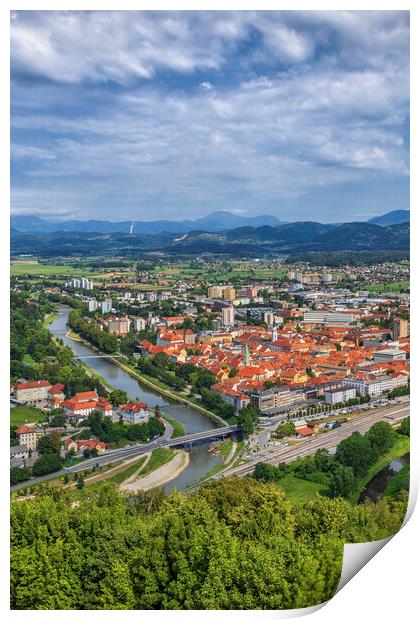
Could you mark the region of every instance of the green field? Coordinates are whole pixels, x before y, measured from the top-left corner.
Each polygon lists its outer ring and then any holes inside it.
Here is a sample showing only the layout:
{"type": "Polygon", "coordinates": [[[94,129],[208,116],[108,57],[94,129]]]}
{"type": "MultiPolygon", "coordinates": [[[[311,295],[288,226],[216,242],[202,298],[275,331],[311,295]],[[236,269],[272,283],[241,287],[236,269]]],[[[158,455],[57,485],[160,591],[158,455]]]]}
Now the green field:
{"type": "Polygon", "coordinates": [[[21,426],[26,423],[35,423],[47,420],[46,419],[46,416],[39,410],[33,407],[25,406],[19,406],[10,408],[10,426],[21,426]]]}
{"type": "Polygon", "coordinates": [[[379,283],[368,285],[364,288],[369,291],[378,293],[385,292],[390,292],[399,293],[401,289],[406,289],[410,287],[410,280],[403,280],[390,283],[379,283]]]}
{"type": "Polygon", "coordinates": [[[141,473],[139,477],[143,477],[162,466],[171,461],[175,454],[173,451],[168,448],[156,448],[152,453],[152,455],[148,463],[141,473]]]}
{"type": "Polygon", "coordinates": [[[11,275],[14,276],[32,275],[57,276],[83,276],[87,277],[89,276],[98,275],[98,273],[88,268],[77,268],[72,266],[48,264],[43,264],[36,261],[11,261],[11,275]]]}
{"type": "Polygon", "coordinates": [[[328,490],[327,485],[322,484],[309,481],[295,477],[293,474],[288,474],[277,483],[285,492],[288,500],[293,504],[300,504],[315,498],[316,493],[325,494],[328,490]]]}
{"type": "Polygon", "coordinates": [[[107,477],[108,481],[118,485],[126,480],[137,471],[140,469],[146,457],[142,456],[141,458],[137,460],[126,468],[120,471],[114,475],[108,478],[107,477]]]}

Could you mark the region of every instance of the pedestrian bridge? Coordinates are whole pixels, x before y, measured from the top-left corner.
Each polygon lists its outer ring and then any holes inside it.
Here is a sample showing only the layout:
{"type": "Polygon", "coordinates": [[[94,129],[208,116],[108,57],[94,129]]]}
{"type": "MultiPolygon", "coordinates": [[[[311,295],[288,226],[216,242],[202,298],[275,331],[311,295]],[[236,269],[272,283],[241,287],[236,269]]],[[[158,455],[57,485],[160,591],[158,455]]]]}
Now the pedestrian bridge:
{"type": "Polygon", "coordinates": [[[112,358],[110,359],[124,357],[123,355],[119,354],[106,355],[104,354],[99,354],[97,355],[75,356],[72,358],[74,359],[84,360],[86,359],[105,358],[112,358]]]}

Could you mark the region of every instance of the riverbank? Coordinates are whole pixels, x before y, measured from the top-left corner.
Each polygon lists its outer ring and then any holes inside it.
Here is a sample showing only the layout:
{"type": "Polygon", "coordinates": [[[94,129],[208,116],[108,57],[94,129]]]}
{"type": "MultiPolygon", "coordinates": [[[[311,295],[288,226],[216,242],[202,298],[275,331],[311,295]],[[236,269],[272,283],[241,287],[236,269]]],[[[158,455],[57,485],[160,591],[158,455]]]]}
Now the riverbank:
{"type": "Polygon", "coordinates": [[[54,311],[49,314],[45,315],[44,320],[44,326],[47,326],[57,318],[58,314],[58,312],[56,311],[54,311]]]}
{"type": "Polygon", "coordinates": [[[357,482],[355,489],[349,498],[349,501],[356,504],[359,500],[361,494],[365,486],[369,483],[371,479],[396,458],[402,457],[410,451],[410,437],[399,435],[393,447],[372,465],[365,476],[357,482]]]}
{"type": "MultiPolygon", "coordinates": [[[[128,492],[136,492],[140,490],[145,491],[165,484],[175,478],[188,466],[190,460],[189,453],[183,451],[175,453],[171,460],[146,475],[137,475],[134,480],[126,481],[120,486],[120,490],[128,492]]],[[[144,469],[146,472],[147,468],[147,464],[144,469]]],[[[151,458],[148,464],[151,465],[151,458]]]]}
{"type": "MultiPolygon", "coordinates": [[[[120,368],[157,394],[173,401],[184,405],[199,412],[215,422],[219,427],[228,426],[227,422],[209,410],[188,398],[180,396],[172,391],[168,388],[164,388],[158,385],[148,378],[138,372],[130,366],[110,354],[105,358],[120,368]]],[[[68,330],[66,336],[78,343],[85,345],[100,355],[107,355],[93,344],[82,337],[72,330],[68,330]],[[71,331],[71,337],[69,334],[71,331]]],[[[109,383],[98,373],[82,361],[78,360],[81,364],[93,374],[97,379],[101,381],[106,389],[111,391],[117,389],[109,383]]]]}
{"type": "Polygon", "coordinates": [[[165,389],[157,385],[137,372],[129,366],[120,362],[117,358],[109,357],[110,361],[148,387],[167,398],[183,404],[196,410],[205,415],[217,423],[218,426],[228,426],[228,423],[217,415],[185,397],[181,397],[168,389],[165,389]]]}

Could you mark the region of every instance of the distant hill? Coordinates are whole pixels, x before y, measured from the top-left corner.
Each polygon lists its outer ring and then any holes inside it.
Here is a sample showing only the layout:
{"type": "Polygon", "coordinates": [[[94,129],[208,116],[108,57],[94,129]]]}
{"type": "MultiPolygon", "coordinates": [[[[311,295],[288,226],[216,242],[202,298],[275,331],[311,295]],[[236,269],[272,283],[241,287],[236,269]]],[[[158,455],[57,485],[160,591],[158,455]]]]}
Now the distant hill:
{"type": "Polygon", "coordinates": [[[146,252],[162,252],[176,254],[189,254],[212,253],[238,255],[285,254],[296,254],[307,252],[409,250],[409,223],[404,223],[386,227],[364,222],[351,222],[336,226],[314,222],[297,222],[278,226],[240,227],[235,229],[219,231],[194,230],[180,236],[176,233],[168,232],[157,234],[139,234],[68,231],[26,234],[15,230],[11,236],[12,253],[16,254],[29,252],[44,256],[75,255],[133,255],[146,252]]]}
{"type": "Polygon", "coordinates": [[[386,227],[397,224],[405,223],[409,223],[410,219],[410,210],[394,210],[383,215],[372,218],[368,221],[368,223],[386,227]]]}
{"type": "Polygon", "coordinates": [[[248,217],[234,214],[227,211],[220,211],[196,220],[173,221],[169,220],[143,221],[121,221],[113,222],[105,220],[47,220],[37,216],[21,215],[11,215],[11,226],[23,232],[30,233],[67,232],[73,231],[77,232],[124,233],[129,234],[131,230],[135,234],[160,234],[165,232],[184,233],[194,230],[204,230],[212,232],[237,228],[243,226],[262,226],[266,225],[277,226],[283,223],[277,217],[269,215],[253,216],[248,217]]]}

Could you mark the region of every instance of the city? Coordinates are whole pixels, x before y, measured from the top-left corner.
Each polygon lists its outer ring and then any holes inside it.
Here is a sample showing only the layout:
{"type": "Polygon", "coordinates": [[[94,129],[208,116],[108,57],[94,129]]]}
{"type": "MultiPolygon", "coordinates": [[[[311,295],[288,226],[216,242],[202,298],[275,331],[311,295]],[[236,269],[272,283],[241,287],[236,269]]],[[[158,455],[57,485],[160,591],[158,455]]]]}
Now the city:
{"type": "MultiPolygon", "coordinates": [[[[343,581],[348,548],[364,543],[375,549],[400,531],[409,513],[411,338],[415,326],[410,300],[409,11],[208,11],[141,10],[10,11],[11,58],[10,375],[9,379],[10,609],[15,610],[306,610],[312,612],[334,597],[343,581]]],[[[356,596],[352,612],[363,608],[356,596]]]]}

